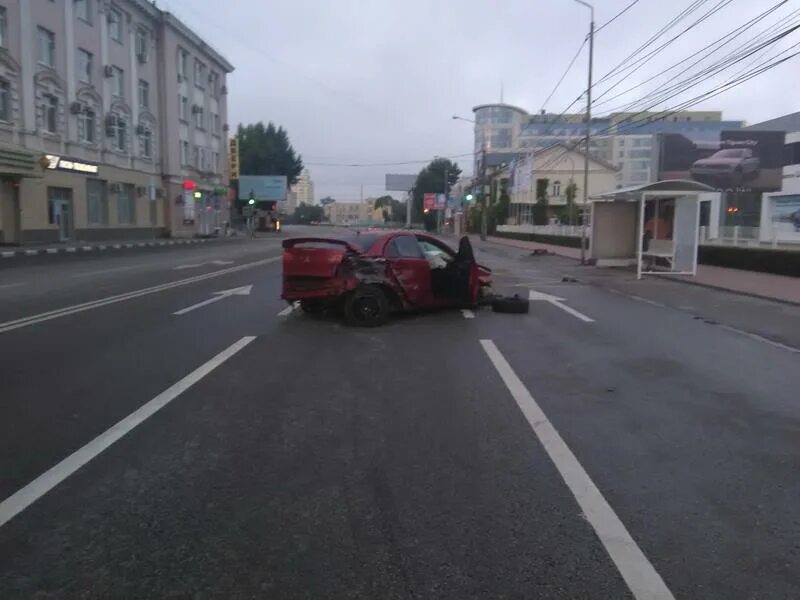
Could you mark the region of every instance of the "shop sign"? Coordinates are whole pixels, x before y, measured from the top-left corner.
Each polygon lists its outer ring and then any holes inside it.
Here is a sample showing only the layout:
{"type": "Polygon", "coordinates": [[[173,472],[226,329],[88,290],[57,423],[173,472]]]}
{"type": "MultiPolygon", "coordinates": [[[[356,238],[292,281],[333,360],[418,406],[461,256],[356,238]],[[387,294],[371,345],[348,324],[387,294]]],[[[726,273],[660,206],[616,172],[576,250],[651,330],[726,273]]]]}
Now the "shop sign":
{"type": "Polygon", "coordinates": [[[81,173],[92,175],[97,175],[99,171],[99,167],[97,164],[85,162],[77,159],[48,154],[46,157],[48,161],[47,169],[58,170],[81,173]]]}

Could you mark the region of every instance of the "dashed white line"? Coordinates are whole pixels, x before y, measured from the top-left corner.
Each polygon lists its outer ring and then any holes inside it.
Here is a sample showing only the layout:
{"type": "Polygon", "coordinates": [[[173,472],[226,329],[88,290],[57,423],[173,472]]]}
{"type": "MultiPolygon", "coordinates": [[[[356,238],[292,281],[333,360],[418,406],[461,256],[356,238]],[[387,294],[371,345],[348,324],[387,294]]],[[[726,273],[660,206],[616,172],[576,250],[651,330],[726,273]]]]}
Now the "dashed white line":
{"type": "Polygon", "coordinates": [[[466,309],[462,309],[461,312],[464,318],[467,319],[473,319],[475,318],[475,314],[472,310],[466,309]]]}
{"type": "Polygon", "coordinates": [[[290,315],[299,305],[299,303],[294,303],[289,305],[282,310],[278,313],[278,316],[282,317],[290,315]]]}
{"type": "Polygon", "coordinates": [[[548,455],[575,498],[586,519],[591,525],[634,596],[638,600],[675,600],[661,577],[635,542],[623,524],[543,411],[493,342],[483,338],[480,343],[548,455]]]}
{"type": "Polygon", "coordinates": [[[85,445],[0,503],[0,526],[5,524],[86,464],[202,379],[253,341],[255,337],[245,336],[193,371],[85,445]]]}
{"type": "Polygon", "coordinates": [[[656,301],[641,297],[637,295],[629,295],[630,298],[650,305],[655,306],[662,308],[668,308],[665,304],[656,301]]]}
{"type": "Polygon", "coordinates": [[[26,285],[26,283],[18,282],[20,283],[14,283],[0,284],[0,289],[6,289],[26,285]]]}
{"type": "Polygon", "coordinates": [[[145,267],[150,265],[144,263],[142,264],[138,264],[108,269],[89,271],[77,273],[72,276],[74,277],[85,277],[110,273],[126,271],[140,268],[145,267]]]}

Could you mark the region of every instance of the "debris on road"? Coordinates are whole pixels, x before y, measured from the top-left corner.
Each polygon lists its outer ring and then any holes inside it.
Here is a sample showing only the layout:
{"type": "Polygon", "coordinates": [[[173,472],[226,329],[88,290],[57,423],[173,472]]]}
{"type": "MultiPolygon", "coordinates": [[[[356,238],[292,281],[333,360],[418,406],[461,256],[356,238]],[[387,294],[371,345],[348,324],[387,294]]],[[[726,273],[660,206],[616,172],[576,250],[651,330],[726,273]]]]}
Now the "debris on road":
{"type": "Polygon", "coordinates": [[[495,312],[513,314],[525,314],[529,313],[529,300],[525,298],[521,298],[517,293],[512,296],[508,296],[504,297],[500,296],[494,298],[491,303],[492,309],[495,312]]]}

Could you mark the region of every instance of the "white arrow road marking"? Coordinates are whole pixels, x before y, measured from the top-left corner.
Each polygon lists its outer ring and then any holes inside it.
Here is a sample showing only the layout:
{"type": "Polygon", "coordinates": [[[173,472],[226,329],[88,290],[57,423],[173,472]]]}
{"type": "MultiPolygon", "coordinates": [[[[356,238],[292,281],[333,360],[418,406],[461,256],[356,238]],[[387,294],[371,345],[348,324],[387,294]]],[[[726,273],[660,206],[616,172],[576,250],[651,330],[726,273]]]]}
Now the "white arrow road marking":
{"type": "Polygon", "coordinates": [[[282,317],[290,315],[295,309],[299,307],[299,302],[296,302],[289,305],[282,310],[278,313],[278,316],[282,317]]]}
{"type": "Polygon", "coordinates": [[[481,339],[480,343],[547,454],[576,500],[586,520],[590,523],[636,600],[675,600],[673,595],[661,577],[636,543],[626,528],[542,409],[491,339],[481,339]]]}
{"type": "Polygon", "coordinates": [[[559,308],[585,322],[593,322],[595,320],[574,309],[564,304],[565,299],[555,296],[534,290],[530,290],[529,295],[529,300],[534,301],[538,300],[547,302],[559,308]]]}
{"type": "Polygon", "coordinates": [[[201,380],[244,348],[254,340],[254,336],[245,336],[144,404],[132,413],[65,458],[60,462],[0,503],[0,527],[40,498],[131,431],[201,380]]]}
{"type": "Polygon", "coordinates": [[[253,285],[247,285],[222,291],[214,292],[212,297],[206,300],[190,306],[175,312],[172,314],[177,316],[182,315],[202,307],[219,301],[225,298],[238,295],[250,295],[253,285]]]}

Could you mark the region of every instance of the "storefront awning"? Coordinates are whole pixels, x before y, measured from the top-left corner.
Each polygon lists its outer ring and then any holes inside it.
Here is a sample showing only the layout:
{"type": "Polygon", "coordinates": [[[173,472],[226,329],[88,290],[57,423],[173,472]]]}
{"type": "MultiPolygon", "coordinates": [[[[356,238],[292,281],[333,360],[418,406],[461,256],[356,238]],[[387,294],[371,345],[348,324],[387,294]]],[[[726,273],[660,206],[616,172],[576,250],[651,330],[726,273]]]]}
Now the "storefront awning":
{"type": "Polygon", "coordinates": [[[32,152],[21,148],[0,145],[0,175],[4,176],[27,177],[34,177],[38,178],[43,176],[43,170],[39,162],[41,154],[32,152]]]}

